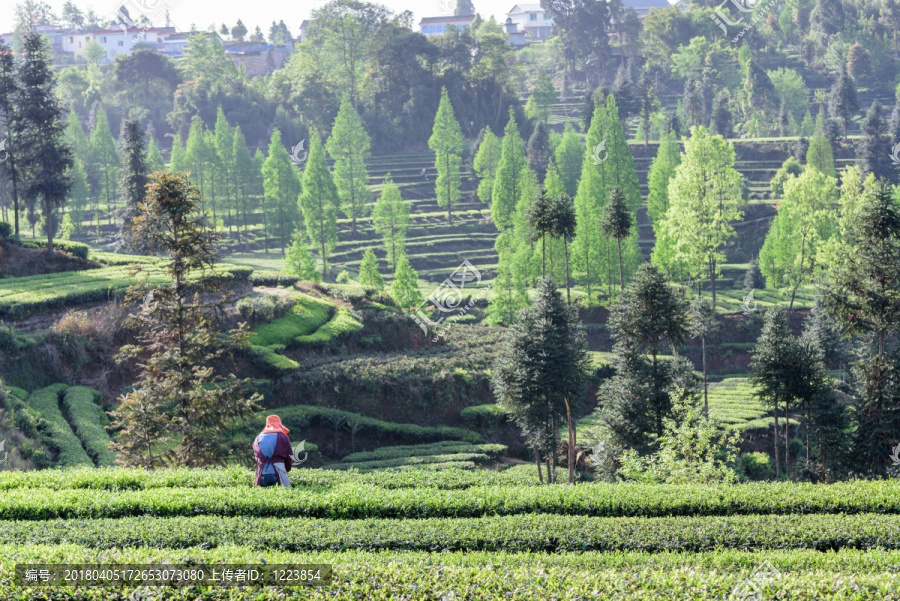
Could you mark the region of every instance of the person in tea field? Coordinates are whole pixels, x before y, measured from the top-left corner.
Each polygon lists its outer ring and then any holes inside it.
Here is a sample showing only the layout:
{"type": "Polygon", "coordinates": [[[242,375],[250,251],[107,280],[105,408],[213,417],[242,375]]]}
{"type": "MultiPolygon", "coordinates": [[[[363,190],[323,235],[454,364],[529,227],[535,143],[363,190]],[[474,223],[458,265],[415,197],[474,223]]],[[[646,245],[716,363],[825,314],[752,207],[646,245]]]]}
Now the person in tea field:
{"type": "Polygon", "coordinates": [[[253,448],[257,466],[255,482],[255,486],[268,486],[281,485],[287,487],[291,486],[288,474],[293,464],[291,443],[288,436],[289,430],[282,424],[279,416],[271,415],[267,417],[265,427],[254,441],[253,448]]]}

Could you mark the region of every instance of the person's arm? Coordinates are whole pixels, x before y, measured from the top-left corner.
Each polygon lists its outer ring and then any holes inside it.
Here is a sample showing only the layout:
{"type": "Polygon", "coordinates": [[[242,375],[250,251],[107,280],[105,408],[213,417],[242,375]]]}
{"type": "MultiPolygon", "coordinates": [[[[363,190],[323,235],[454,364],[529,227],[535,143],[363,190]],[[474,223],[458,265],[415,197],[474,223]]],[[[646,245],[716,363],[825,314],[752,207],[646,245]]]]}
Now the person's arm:
{"type": "Polygon", "coordinates": [[[289,472],[291,470],[293,462],[292,457],[293,452],[289,438],[285,433],[280,433],[278,436],[275,455],[281,460],[282,460],[285,466],[285,470],[289,472]]]}

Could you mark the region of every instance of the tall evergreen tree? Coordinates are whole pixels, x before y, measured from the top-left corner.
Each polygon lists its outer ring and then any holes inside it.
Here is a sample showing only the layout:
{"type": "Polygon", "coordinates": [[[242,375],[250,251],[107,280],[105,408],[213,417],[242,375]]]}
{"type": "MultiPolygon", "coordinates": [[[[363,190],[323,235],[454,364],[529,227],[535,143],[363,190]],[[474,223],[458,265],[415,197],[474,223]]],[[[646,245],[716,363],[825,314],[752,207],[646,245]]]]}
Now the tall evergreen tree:
{"type": "Polygon", "coordinates": [[[618,257],[620,289],[624,290],[624,271],[622,257],[621,241],[629,235],[633,224],[631,213],[625,203],[625,196],[619,187],[615,186],[612,190],[602,218],[601,226],[605,237],[616,239],[618,257]]]}
{"type": "Polygon", "coordinates": [[[668,190],[669,184],[681,160],[681,155],[679,145],[673,134],[669,132],[664,134],[659,144],[656,156],[651,164],[648,176],[648,186],[647,211],[648,215],[654,223],[664,218],[669,206],[669,197],[668,190]]]}
{"type": "MultiPolygon", "coordinates": [[[[100,188],[100,196],[105,199],[108,223],[112,223],[112,200],[118,196],[118,174],[121,167],[116,141],[111,133],[105,110],[101,107],[97,112],[97,119],[95,127],[91,135],[91,160],[97,171],[100,188]]],[[[97,220],[99,226],[99,214],[97,220]]]]}
{"type": "Polygon", "coordinates": [[[645,147],[649,145],[649,141],[651,122],[651,118],[654,112],[658,110],[660,104],[655,91],[651,83],[648,71],[645,69],[641,71],[638,82],[638,104],[641,121],[641,128],[644,138],[645,147]]]}
{"type": "Polygon", "coordinates": [[[329,272],[327,257],[337,242],[337,214],[339,206],[338,192],[325,158],[325,153],[318,133],[314,129],[310,134],[310,144],[309,155],[302,181],[302,191],[299,201],[310,242],[318,248],[323,264],[323,279],[328,279],[329,272]]]}
{"type": "Polygon", "coordinates": [[[247,241],[249,224],[248,215],[250,208],[252,189],[253,191],[252,181],[260,177],[261,173],[255,164],[247,146],[246,140],[240,126],[236,126],[233,136],[233,146],[232,155],[234,159],[234,171],[236,186],[235,190],[237,209],[241,214],[245,237],[247,241]]]}
{"type": "Polygon", "coordinates": [[[375,204],[372,216],[373,225],[376,232],[382,236],[384,248],[387,254],[389,264],[396,267],[398,255],[405,254],[405,245],[406,233],[410,223],[410,211],[409,204],[403,200],[399,189],[392,180],[389,172],[385,177],[381,193],[375,204]]]}
{"type": "Polygon", "coordinates": [[[505,128],[502,143],[501,159],[497,169],[492,196],[491,213],[494,224],[501,231],[512,226],[516,204],[520,196],[519,175],[526,162],[521,140],[512,109],[510,107],[509,120],[505,128]]]}
{"type": "Polygon", "coordinates": [[[184,144],[180,135],[176,133],[173,137],[170,154],[169,169],[174,172],[181,172],[186,170],[185,157],[185,149],[184,144]]]}
{"type": "Polygon", "coordinates": [[[17,142],[14,135],[17,130],[16,123],[19,117],[20,108],[17,101],[20,94],[17,67],[14,53],[4,42],[0,40],[0,114],[2,118],[4,139],[6,143],[8,156],[4,166],[7,171],[11,185],[12,203],[14,227],[14,233],[17,237],[20,233],[19,220],[19,187],[21,177],[17,161],[17,142]]]}
{"type": "Polygon", "coordinates": [[[123,165],[121,183],[124,199],[124,204],[120,212],[121,224],[116,247],[118,251],[129,253],[141,252],[145,250],[136,245],[133,233],[134,221],[141,213],[140,204],[144,202],[147,184],[149,183],[147,157],[145,146],[145,130],[137,119],[127,119],[123,121],[120,137],[121,143],[121,161],[123,165]]]}
{"type": "Polygon", "coordinates": [[[298,276],[301,281],[319,283],[322,278],[321,273],[318,268],[317,263],[306,242],[307,237],[305,232],[299,229],[292,234],[292,244],[288,249],[285,256],[285,272],[298,276]]]}
{"type": "Polygon", "coordinates": [[[91,199],[91,195],[86,172],[78,158],[74,156],[73,161],[73,165],[68,174],[72,182],[72,186],[67,204],[68,211],[76,232],[81,230],[85,212],[89,206],[91,199]]]}
{"type": "Polygon", "coordinates": [[[209,162],[209,156],[206,145],[206,128],[198,115],[192,119],[185,147],[184,160],[184,169],[190,173],[191,182],[198,187],[200,193],[202,210],[206,210],[206,202],[210,195],[209,184],[212,174],[212,168],[209,162]]]}
{"type": "Polygon", "coordinates": [[[868,110],[862,125],[862,131],[865,136],[859,148],[858,157],[863,173],[873,173],[876,177],[896,183],[897,170],[891,163],[892,150],[882,117],[880,104],[876,99],[868,110]]]}
{"type": "Polygon", "coordinates": [[[566,414],[566,402],[577,409],[581,403],[589,364],[585,335],[574,308],[566,305],[550,279],[542,279],[534,304],[522,310],[516,323],[511,326],[492,370],[492,387],[501,404],[509,409],[534,448],[539,472],[541,453],[549,456],[548,484],[554,482],[556,448],[558,444],[558,432],[566,414]]]}
{"type": "Polygon", "coordinates": [[[217,112],[217,117],[212,138],[212,150],[215,156],[216,174],[216,186],[229,217],[229,232],[232,228],[232,211],[237,210],[236,189],[237,184],[234,151],[234,130],[227,121],[223,109],[219,106],[217,112]]]}
{"type": "Polygon", "coordinates": [[[378,270],[378,264],[377,259],[372,249],[366,249],[363,256],[359,271],[359,281],[362,286],[373,288],[380,291],[384,290],[385,284],[383,277],[378,270]]]}
{"type": "Polygon", "coordinates": [[[663,432],[664,420],[669,417],[673,403],[672,389],[673,375],[670,364],[659,359],[666,344],[674,350],[682,344],[688,333],[688,319],[687,306],[666,281],[663,275],[656,266],[645,262],[637,271],[612,311],[608,322],[616,341],[617,375],[603,385],[599,394],[603,404],[601,417],[622,445],[644,453],[650,450],[663,432]]]}
{"type": "Polygon", "coordinates": [[[842,66],[841,72],[830,91],[828,102],[828,106],[829,112],[833,118],[841,119],[843,123],[845,138],[848,138],[848,124],[853,115],[860,110],[856,84],[847,72],[846,66],[842,66]]]}
{"type": "Polygon", "coordinates": [[[55,83],[50,45],[40,33],[32,32],[25,36],[22,42],[23,58],[18,70],[19,86],[15,100],[18,107],[18,114],[14,123],[14,137],[18,144],[16,169],[20,169],[23,176],[23,194],[29,205],[40,204],[49,251],[53,251],[53,238],[57,228],[57,211],[65,202],[72,183],[67,173],[73,164],[70,148],[65,140],[65,126],[62,120],[63,110],[55,94],[55,83]]]}
{"type": "Polygon", "coordinates": [[[525,113],[528,118],[536,120],[546,126],[547,126],[551,112],[551,106],[557,102],[557,93],[552,80],[546,71],[542,70],[537,76],[534,89],[525,106],[525,113]]]}
{"type": "Polygon", "coordinates": [[[328,153],[334,160],[334,175],[342,208],[347,217],[351,219],[353,235],[357,234],[357,219],[366,215],[373,197],[367,185],[367,177],[366,162],[370,157],[371,142],[359,116],[347,96],[342,101],[326,146],[328,153]]]}
{"type": "Polygon", "coordinates": [[[396,259],[394,275],[391,285],[390,294],[401,309],[406,312],[410,311],[422,303],[423,299],[418,286],[418,274],[411,266],[405,253],[399,253],[396,259]]]}
{"type": "Polygon", "coordinates": [[[726,88],[715,96],[713,103],[711,119],[711,129],[712,133],[722,136],[727,139],[733,136],[733,116],[730,107],[730,97],[726,88]]]}
{"type": "Polygon", "coordinates": [[[544,181],[552,152],[550,145],[549,133],[543,122],[539,121],[536,125],[527,145],[526,154],[529,166],[536,174],[540,182],[544,181]]]}
{"type": "Polygon", "coordinates": [[[824,113],[820,110],[816,122],[816,128],[814,136],[810,139],[808,148],[806,154],[806,162],[809,167],[814,168],[818,170],[827,176],[836,177],[836,172],[832,147],[825,135],[825,130],[824,113]]]}
{"type": "Polygon", "coordinates": [[[499,234],[497,242],[498,259],[497,276],[492,286],[492,297],[486,312],[489,323],[493,325],[504,325],[508,326],[514,323],[521,309],[529,304],[527,292],[522,274],[517,272],[515,261],[516,246],[509,243],[514,234],[510,229],[499,234]]]}
{"type": "Polygon", "coordinates": [[[460,171],[463,140],[462,132],[456,119],[446,88],[443,88],[440,103],[435,119],[432,135],[429,140],[429,146],[435,153],[435,166],[437,173],[435,188],[438,205],[447,209],[448,223],[452,226],[452,208],[460,201],[460,192],[461,178],[460,171]]]}
{"type": "Polygon", "coordinates": [[[266,234],[266,252],[268,252],[268,233],[278,237],[282,254],[284,254],[287,243],[300,221],[300,215],[298,211],[298,199],[302,188],[300,180],[286,150],[281,141],[281,133],[276,127],[271,136],[267,157],[261,168],[263,188],[263,215],[268,224],[266,234]]]}
{"type": "Polygon", "coordinates": [[[554,152],[554,161],[564,188],[565,194],[570,198],[574,198],[577,193],[585,153],[583,145],[571,123],[567,123],[562,137],[554,152]]]}
{"type": "MultiPolygon", "coordinates": [[[[553,225],[552,230],[553,237],[563,243],[563,247],[565,263],[565,272],[564,276],[567,304],[571,304],[569,256],[568,248],[569,242],[575,235],[577,228],[577,218],[572,201],[564,194],[554,192],[551,212],[553,225]]],[[[551,164],[552,173],[556,173],[551,164]]]]}
{"type": "Polygon", "coordinates": [[[481,143],[475,157],[473,167],[479,180],[477,195],[482,202],[491,204],[492,191],[501,156],[502,147],[500,141],[490,128],[486,126],[481,143]]]}
{"type": "Polygon", "coordinates": [[[152,173],[166,168],[165,161],[152,135],[148,137],[147,158],[148,172],[152,173]]]}

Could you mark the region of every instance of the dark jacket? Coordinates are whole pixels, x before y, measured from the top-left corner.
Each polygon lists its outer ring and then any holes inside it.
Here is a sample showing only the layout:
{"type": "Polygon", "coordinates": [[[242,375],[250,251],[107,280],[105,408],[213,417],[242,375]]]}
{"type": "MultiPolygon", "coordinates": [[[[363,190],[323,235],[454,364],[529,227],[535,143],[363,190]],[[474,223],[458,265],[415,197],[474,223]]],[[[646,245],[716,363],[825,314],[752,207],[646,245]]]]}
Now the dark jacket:
{"type": "Polygon", "coordinates": [[[282,432],[262,432],[254,441],[253,446],[254,454],[257,464],[256,475],[254,485],[259,486],[263,470],[267,473],[275,472],[278,479],[278,473],[272,464],[280,462],[284,464],[286,472],[290,472],[292,465],[292,450],[290,440],[287,435],[282,432]]]}

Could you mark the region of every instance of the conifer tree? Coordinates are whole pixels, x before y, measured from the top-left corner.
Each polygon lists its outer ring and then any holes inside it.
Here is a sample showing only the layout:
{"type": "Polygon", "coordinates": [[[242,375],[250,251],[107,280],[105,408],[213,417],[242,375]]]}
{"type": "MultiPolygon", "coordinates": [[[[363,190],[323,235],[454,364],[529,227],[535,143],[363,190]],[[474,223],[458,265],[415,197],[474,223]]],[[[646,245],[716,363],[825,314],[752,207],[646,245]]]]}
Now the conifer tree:
{"type": "Polygon", "coordinates": [[[285,260],[285,271],[290,274],[297,275],[303,282],[312,282],[317,283],[321,281],[321,273],[311,252],[306,242],[306,235],[303,231],[299,229],[292,234],[292,242],[286,253],[285,260]]]}
{"type": "Polygon", "coordinates": [[[184,170],[190,173],[191,182],[197,186],[201,197],[201,207],[204,211],[209,197],[209,184],[212,169],[209,163],[209,156],[206,146],[206,134],[205,127],[198,115],[192,119],[185,147],[184,160],[184,170]]]}
{"type": "Polygon", "coordinates": [[[842,66],[841,72],[830,91],[828,102],[828,106],[831,117],[843,120],[845,138],[848,138],[848,123],[851,118],[860,108],[856,86],[853,80],[847,72],[846,66],[842,66]]]}
{"type": "Polygon", "coordinates": [[[166,166],[165,161],[153,137],[154,136],[148,136],[147,159],[148,173],[152,173],[156,171],[163,170],[166,166]]]}
{"type": "MultiPolygon", "coordinates": [[[[552,233],[555,241],[562,242],[565,262],[564,283],[565,281],[567,304],[571,304],[569,256],[568,248],[569,240],[574,237],[577,227],[577,219],[573,203],[566,195],[553,191],[552,198],[551,214],[552,218],[552,233]]],[[[551,164],[551,174],[556,173],[551,164]]],[[[548,183],[548,190],[554,189],[548,183]]]]}
{"type": "Polygon", "coordinates": [[[536,125],[527,145],[526,154],[529,166],[537,175],[540,182],[544,181],[551,155],[550,141],[548,131],[543,122],[539,121],[536,125]]]}
{"type": "Polygon", "coordinates": [[[474,169],[479,180],[477,195],[482,202],[490,204],[493,186],[500,160],[502,148],[500,141],[490,128],[486,126],[481,143],[474,159],[474,169]]]}
{"type": "Polygon", "coordinates": [[[625,203],[625,198],[621,189],[616,185],[611,191],[608,203],[605,208],[601,226],[606,237],[615,239],[617,244],[620,285],[620,289],[624,290],[624,274],[621,243],[629,234],[632,227],[632,216],[625,203]]]}
{"type": "Polygon", "coordinates": [[[789,156],[775,174],[770,182],[770,191],[773,198],[779,198],[783,195],[785,183],[790,179],[798,176],[803,172],[803,168],[799,161],[793,156],[789,156]]]}
{"type": "Polygon", "coordinates": [[[865,136],[859,148],[858,157],[863,173],[872,173],[879,178],[896,183],[897,170],[891,163],[892,149],[882,117],[880,104],[876,99],[868,110],[862,125],[862,131],[865,136]]]}
{"type": "Polygon", "coordinates": [[[659,108],[660,104],[655,91],[650,81],[649,73],[646,69],[642,69],[638,81],[638,103],[641,120],[641,129],[644,137],[645,147],[648,146],[650,133],[651,119],[652,114],[659,108]]]}
{"type": "Polygon", "coordinates": [[[310,145],[309,154],[302,180],[302,191],[299,202],[307,232],[311,242],[319,251],[323,266],[323,279],[328,279],[328,255],[337,243],[337,214],[339,207],[338,192],[325,158],[325,152],[318,133],[314,129],[310,134],[310,145]]]}
{"type": "MultiPolygon", "coordinates": [[[[118,175],[121,165],[117,145],[111,133],[105,110],[101,107],[97,112],[97,119],[95,127],[91,135],[91,160],[97,172],[100,188],[100,196],[105,199],[108,223],[112,223],[112,206],[113,200],[118,194],[118,175]]],[[[97,220],[99,225],[99,214],[97,220]]]]}
{"type": "Polygon", "coordinates": [[[182,172],[186,170],[185,159],[185,150],[183,142],[180,135],[176,133],[173,137],[170,155],[169,169],[174,172],[182,172]]]}
{"type": "Polygon", "coordinates": [[[585,152],[584,147],[571,123],[567,123],[562,137],[554,152],[554,162],[564,187],[565,194],[570,198],[574,198],[577,193],[585,152]]]}
{"type": "Polygon", "coordinates": [[[460,172],[463,138],[461,129],[454,115],[454,111],[445,86],[442,91],[440,104],[435,119],[433,133],[429,140],[429,146],[435,153],[435,166],[437,173],[435,188],[438,206],[447,209],[448,223],[452,226],[452,209],[460,200],[461,177],[460,172]]]}
{"type": "Polygon", "coordinates": [[[534,450],[539,473],[541,454],[549,456],[548,483],[554,483],[556,449],[558,445],[558,431],[566,416],[566,401],[577,410],[582,397],[589,365],[585,335],[574,308],[566,305],[551,279],[541,279],[534,304],[520,311],[519,320],[509,328],[506,339],[492,369],[492,386],[499,402],[510,411],[534,450]]]}
{"type": "Polygon", "coordinates": [[[423,299],[418,286],[418,274],[411,266],[405,252],[397,255],[393,280],[391,284],[390,293],[397,304],[402,310],[407,312],[413,310],[422,303],[423,299]]]}
{"type": "Polygon", "coordinates": [[[5,162],[5,168],[10,180],[11,188],[13,220],[14,224],[13,232],[17,237],[20,233],[19,221],[20,203],[19,193],[20,177],[16,156],[17,145],[15,135],[20,106],[16,103],[20,93],[15,53],[0,39],[0,113],[5,134],[3,138],[7,144],[7,158],[5,162]]]}
{"type": "Polygon", "coordinates": [[[515,261],[516,246],[508,241],[515,235],[510,229],[499,234],[497,242],[498,259],[497,276],[492,286],[492,296],[486,312],[488,320],[491,325],[510,325],[514,323],[520,310],[528,304],[528,296],[524,280],[516,270],[515,261]]]}
{"type": "Polygon", "coordinates": [[[806,160],[807,166],[818,170],[827,176],[835,177],[836,173],[832,147],[825,135],[824,113],[820,111],[817,118],[815,134],[810,140],[808,149],[806,155],[806,160]]]}
{"type": "Polygon", "coordinates": [[[520,196],[519,174],[526,163],[521,140],[512,109],[510,107],[509,120],[505,128],[502,143],[501,159],[498,165],[492,194],[491,215],[496,228],[501,231],[512,226],[516,204],[520,196]]]}
{"type": "Polygon", "coordinates": [[[212,138],[212,151],[215,156],[216,174],[216,186],[229,217],[229,231],[232,231],[232,211],[236,209],[236,173],[234,151],[234,129],[229,124],[220,105],[217,111],[217,117],[212,138]]]}
{"type": "Polygon", "coordinates": [[[669,197],[668,190],[669,184],[681,160],[680,148],[673,134],[669,132],[663,135],[659,144],[656,156],[651,164],[648,176],[648,186],[647,211],[648,215],[654,223],[664,218],[669,206],[669,197]]]}
{"type": "Polygon", "coordinates": [[[405,253],[405,245],[406,233],[410,223],[410,211],[409,204],[402,199],[400,191],[388,173],[385,177],[381,193],[375,204],[372,216],[373,225],[376,232],[382,236],[384,248],[387,254],[389,264],[396,267],[396,260],[399,255],[405,253]]]}
{"type": "Polygon", "coordinates": [[[236,126],[234,131],[232,156],[234,157],[234,165],[236,205],[236,210],[241,213],[245,239],[248,240],[248,214],[250,207],[250,198],[253,187],[252,182],[261,177],[261,171],[256,166],[247,146],[245,138],[240,126],[236,126]]]}
{"type": "Polygon", "coordinates": [[[533,92],[526,104],[525,109],[526,116],[530,119],[534,119],[546,126],[549,120],[552,105],[557,102],[557,93],[552,80],[544,69],[537,76],[533,92]]]}
{"type": "MultiPolygon", "coordinates": [[[[272,225],[266,228],[266,241],[270,233],[278,237],[283,255],[288,241],[301,219],[298,209],[298,197],[301,191],[301,184],[296,171],[281,140],[281,133],[276,127],[272,134],[268,150],[268,155],[261,169],[263,189],[263,216],[272,225]]],[[[268,252],[268,242],[266,242],[266,252],[268,252]]]]}
{"type": "Polygon", "coordinates": [[[362,286],[373,288],[380,291],[384,290],[385,284],[383,277],[378,270],[378,264],[376,256],[372,249],[366,249],[359,270],[359,281],[362,286]]]}
{"type": "Polygon", "coordinates": [[[134,221],[140,214],[140,204],[144,202],[147,184],[149,183],[147,157],[145,146],[145,131],[138,120],[126,119],[123,123],[120,138],[122,146],[121,151],[122,172],[121,187],[124,197],[124,205],[119,213],[122,221],[116,247],[118,251],[129,253],[143,252],[144,249],[135,244],[133,233],[134,221]]]}
{"type": "Polygon", "coordinates": [[[334,161],[334,177],[343,211],[351,220],[353,235],[357,233],[357,219],[366,216],[372,196],[367,184],[366,162],[370,157],[371,141],[357,112],[346,95],[342,101],[326,146],[327,151],[334,161]]]}

